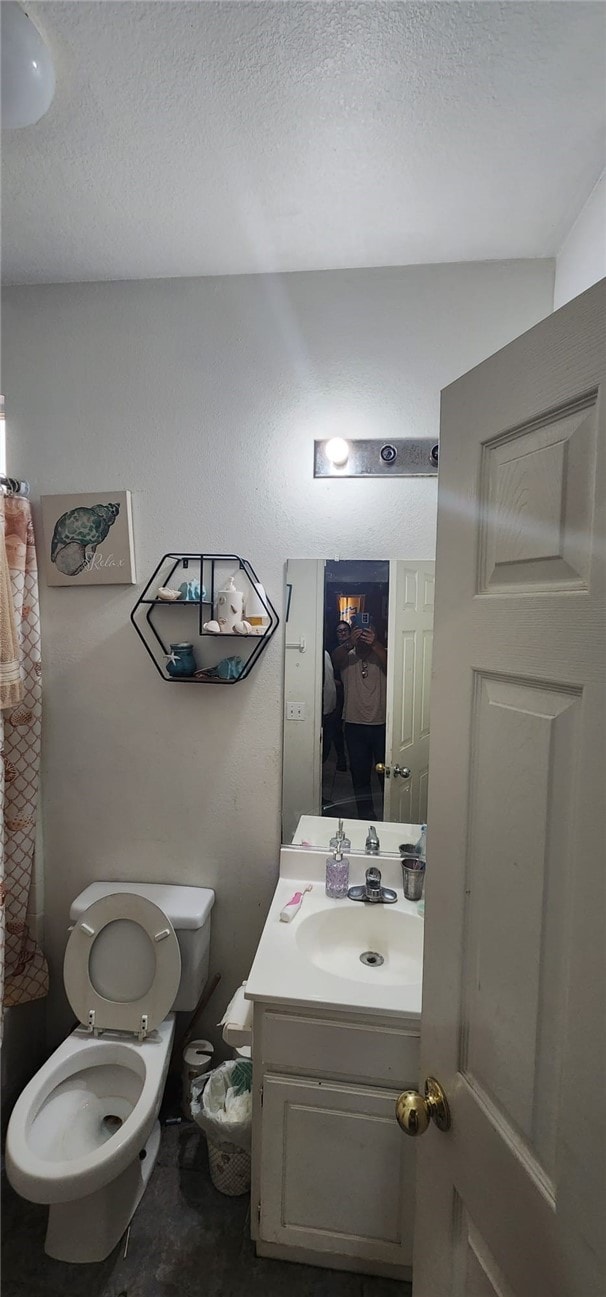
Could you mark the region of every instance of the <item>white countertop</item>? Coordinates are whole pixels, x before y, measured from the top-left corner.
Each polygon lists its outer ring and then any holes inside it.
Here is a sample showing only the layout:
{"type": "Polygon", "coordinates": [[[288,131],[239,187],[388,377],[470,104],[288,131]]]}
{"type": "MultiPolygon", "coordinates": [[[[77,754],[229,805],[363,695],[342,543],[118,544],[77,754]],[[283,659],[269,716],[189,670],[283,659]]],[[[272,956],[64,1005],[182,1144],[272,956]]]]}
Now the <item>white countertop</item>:
{"type": "MultiPolygon", "coordinates": [[[[317,815],[301,815],[292,842],[293,846],[329,848],[329,839],[337,833],[338,818],[324,817],[317,815]]],[[[375,826],[380,842],[382,852],[398,854],[401,843],[417,843],[422,826],[392,822],[376,821],[375,826]]],[[[356,853],[363,853],[369,828],[369,822],[356,819],[345,818],[343,822],[345,834],[351,842],[351,852],[356,853]]]]}
{"type": "Polygon", "coordinates": [[[383,885],[394,888],[398,894],[398,902],[387,905],[326,898],[324,885],[326,852],[290,846],[281,850],[280,876],[246,987],[246,998],[253,1001],[321,1007],[418,1019],[421,1012],[422,982],[422,943],[417,934],[416,925],[424,925],[416,904],[403,898],[400,859],[350,854],[350,886],[363,882],[366,869],[375,864],[381,869],[383,885]],[[405,971],[401,980],[395,980],[387,959],[385,968],[369,968],[361,965],[355,978],[339,976],[313,962],[297,940],[297,930],[306,918],[320,912],[337,915],[345,906],[365,913],[357,920],[364,928],[367,917],[372,949],[378,949],[381,943],[381,922],[384,915],[386,933],[393,928],[393,913],[405,914],[414,924],[415,956],[405,963],[405,971]],[[290,923],[280,922],[280,912],[296,890],[303,890],[311,882],[313,890],[305,895],[299,912],[290,923]]]}

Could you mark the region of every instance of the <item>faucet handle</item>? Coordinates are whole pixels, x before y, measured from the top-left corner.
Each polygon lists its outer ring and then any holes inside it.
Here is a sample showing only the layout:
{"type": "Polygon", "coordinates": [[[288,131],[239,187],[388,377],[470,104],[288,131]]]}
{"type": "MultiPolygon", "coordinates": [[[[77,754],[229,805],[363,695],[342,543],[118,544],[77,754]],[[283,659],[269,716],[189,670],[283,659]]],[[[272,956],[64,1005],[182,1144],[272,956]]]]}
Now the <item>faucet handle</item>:
{"type": "Polygon", "coordinates": [[[366,883],[374,888],[381,886],[381,871],[375,866],[371,866],[366,871],[366,883]]]}

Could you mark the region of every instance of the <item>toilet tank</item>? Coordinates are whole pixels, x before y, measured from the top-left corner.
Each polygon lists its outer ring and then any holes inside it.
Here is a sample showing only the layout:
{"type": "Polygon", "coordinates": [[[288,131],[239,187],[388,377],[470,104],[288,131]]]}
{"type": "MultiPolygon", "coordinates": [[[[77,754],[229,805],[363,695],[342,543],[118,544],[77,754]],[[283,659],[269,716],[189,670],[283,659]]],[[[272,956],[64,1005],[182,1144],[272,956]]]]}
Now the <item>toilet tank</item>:
{"type": "Polygon", "coordinates": [[[180,947],[182,968],[180,984],[172,1009],[176,1011],[194,1011],[208,979],[210,942],[210,918],[215,896],[213,889],[190,886],[153,883],[108,882],[94,882],[76,897],[70,908],[70,922],[75,923],[93,902],[108,895],[125,892],[144,896],[162,909],[174,927],[180,947]]]}

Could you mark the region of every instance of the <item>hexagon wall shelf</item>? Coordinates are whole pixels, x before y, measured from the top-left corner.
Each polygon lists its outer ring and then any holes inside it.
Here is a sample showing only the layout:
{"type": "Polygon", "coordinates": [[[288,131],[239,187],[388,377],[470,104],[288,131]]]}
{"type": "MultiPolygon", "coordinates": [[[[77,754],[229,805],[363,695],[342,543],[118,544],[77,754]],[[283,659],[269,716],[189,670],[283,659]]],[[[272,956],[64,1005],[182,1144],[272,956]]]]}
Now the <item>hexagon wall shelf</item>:
{"type": "Polygon", "coordinates": [[[171,552],[163,555],[131,613],[131,622],[162,679],[171,683],[237,684],[249,676],[279,625],[279,618],[249,561],[233,554],[215,554],[171,552]],[[215,634],[204,630],[204,623],[213,619],[216,594],[231,576],[244,587],[244,595],[253,594],[266,624],[258,634],[241,635],[234,632],[215,634]],[[166,666],[171,654],[171,642],[192,642],[198,667],[196,676],[171,676],[166,666]],[[157,597],[157,589],[171,585],[176,588],[186,582],[199,587],[198,597],[168,602],[157,597]],[[242,659],[243,666],[237,676],[225,679],[214,673],[219,663],[232,655],[242,659]]]}

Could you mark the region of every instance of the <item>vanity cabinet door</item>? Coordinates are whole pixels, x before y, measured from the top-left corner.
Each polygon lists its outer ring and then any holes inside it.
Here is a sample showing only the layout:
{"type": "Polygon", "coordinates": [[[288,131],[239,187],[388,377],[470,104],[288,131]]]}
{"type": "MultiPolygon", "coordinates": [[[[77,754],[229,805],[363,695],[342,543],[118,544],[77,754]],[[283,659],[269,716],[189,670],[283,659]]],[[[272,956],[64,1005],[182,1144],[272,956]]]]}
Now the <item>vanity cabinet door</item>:
{"type": "Polygon", "coordinates": [[[262,1121],[260,1238],[269,1243],[344,1255],[401,1266],[411,1266],[414,1210],[414,1144],[404,1139],[395,1119],[396,1092],[317,1081],[265,1076],[262,1121]]]}

